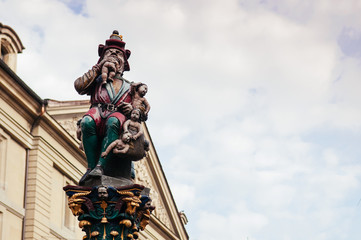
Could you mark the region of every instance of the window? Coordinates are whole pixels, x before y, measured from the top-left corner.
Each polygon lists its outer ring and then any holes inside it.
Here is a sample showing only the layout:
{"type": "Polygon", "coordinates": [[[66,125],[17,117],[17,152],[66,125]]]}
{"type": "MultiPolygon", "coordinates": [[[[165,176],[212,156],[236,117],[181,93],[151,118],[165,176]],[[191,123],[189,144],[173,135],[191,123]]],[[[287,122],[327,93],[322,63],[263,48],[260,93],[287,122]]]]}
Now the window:
{"type": "MultiPolygon", "coordinates": [[[[74,216],[73,215],[69,207],[68,206],[68,197],[64,194],[65,199],[64,204],[65,202],[64,211],[64,226],[71,230],[74,230],[76,217],[74,216]]],[[[66,184],[67,185],[71,184],[67,181],[66,184]]]]}
{"type": "Polygon", "coordinates": [[[6,164],[7,144],[7,138],[3,130],[0,127],[0,189],[5,189],[5,182],[6,164]]]}
{"type": "Polygon", "coordinates": [[[68,199],[65,193],[62,189],[67,184],[74,185],[74,182],[67,176],[65,174],[58,166],[54,166],[52,174],[52,179],[51,208],[52,210],[50,219],[53,225],[58,229],[64,229],[64,227],[69,230],[74,231],[77,229],[77,224],[76,217],[72,213],[68,206],[68,199]]]}
{"type": "Polygon", "coordinates": [[[2,234],[3,220],[3,214],[0,210],[0,240],[2,238],[2,234]]]}
{"type": "Polygon", "coordinates": [[[2,61],[3,59],[4,63],[7,59],[6,60],[8,52],[4,46],[1,46],[1,54],[0,57],[2,61]]]}

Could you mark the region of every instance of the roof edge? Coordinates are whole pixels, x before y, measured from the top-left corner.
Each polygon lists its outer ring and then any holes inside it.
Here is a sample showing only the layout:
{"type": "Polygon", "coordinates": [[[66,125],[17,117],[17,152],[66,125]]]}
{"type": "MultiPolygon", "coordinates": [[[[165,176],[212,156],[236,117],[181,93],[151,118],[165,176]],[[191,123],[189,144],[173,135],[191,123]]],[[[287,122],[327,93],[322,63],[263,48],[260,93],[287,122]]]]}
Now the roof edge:
{"type": "Polygon", "coordinates": [[[144,125],[146,129],[146,130],[148,133],[149,139],[151,143],[152,144],[154,149],[154,153],[159,164],[160,169],[164,177],[164,179],[168,188],[168,191],[173,202],[175,208],[177,212],[177,216],[180,222],[185,234],[186,234],[188,240],[189,238],[189,236],[184,224],[179,213],[181,212],[179,211],[176,203],[174,197],[170,188],[170,186],[167,179],[158,155],[153,143],[153,141],[150,134],[149,130],[146,123],[144,121],[144,125]]]}
{"type": "Polygon", "coordinates": [[[0,58],[0,66],[6,73],[10,75],[10,77],[24,89],[30,95],[40,104],[44,104],[44,100],[37,95],[19,76],[2,60],[0,58]]]}

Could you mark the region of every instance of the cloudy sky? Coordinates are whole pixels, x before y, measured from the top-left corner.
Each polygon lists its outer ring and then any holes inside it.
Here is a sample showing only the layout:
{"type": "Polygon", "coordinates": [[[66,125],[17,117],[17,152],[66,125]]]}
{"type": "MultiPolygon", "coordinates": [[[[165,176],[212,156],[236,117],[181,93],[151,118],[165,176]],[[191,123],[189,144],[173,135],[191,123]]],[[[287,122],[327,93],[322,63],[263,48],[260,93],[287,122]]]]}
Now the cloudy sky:
{"type": "Polygon", "coordinates": [[[26,48],[18,60],[18,74],[40,97],[60,100],[83,99],[73,88],[73,81],[97,62],[97,44],[103,43],[114,29],[118,29],[132,52],[130,59],[131,71],[124,74],[130,81],[148,83],[149,92],[146,96],[152,107],[147,123],[179,210],[184,210],[189,220],[187,228],[191,240],[233,239],[238,240],[359,240],[361,236],[361,66],[361,0],[258,0],[103,0],[0,0],[0,22],[10,26],[17,32],[26,48]]]}

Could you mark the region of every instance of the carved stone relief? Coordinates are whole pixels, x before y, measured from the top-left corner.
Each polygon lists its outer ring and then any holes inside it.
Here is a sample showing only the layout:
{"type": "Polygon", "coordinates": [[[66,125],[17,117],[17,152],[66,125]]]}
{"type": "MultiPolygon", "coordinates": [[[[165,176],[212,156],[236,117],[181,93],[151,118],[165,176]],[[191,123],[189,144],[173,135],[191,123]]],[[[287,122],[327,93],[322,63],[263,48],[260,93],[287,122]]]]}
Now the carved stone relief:
{"type": "Polygon", "coordinates": [[[137,161],[139,162],[135,162],[136,180],[135,178],[135,183],[143,185],[151,189],[150,192],[150,196],[152,200],[152,204],[156,207],[153,213],[156,217],[170,229],[174,230],[173,229],[164,205],[161,198],[160,198],[157,190],[152,182],[148,172],[145,165],[143,161],[137,161]]]}

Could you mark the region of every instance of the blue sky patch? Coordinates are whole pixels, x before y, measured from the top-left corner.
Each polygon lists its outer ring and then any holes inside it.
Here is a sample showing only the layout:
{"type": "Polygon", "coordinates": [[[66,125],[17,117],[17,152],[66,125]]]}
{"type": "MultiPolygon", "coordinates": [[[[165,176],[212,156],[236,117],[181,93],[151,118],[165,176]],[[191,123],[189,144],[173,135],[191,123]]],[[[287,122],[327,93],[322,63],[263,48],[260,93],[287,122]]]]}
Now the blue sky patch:
{"type": "Polygon", "coordinates": [[[361,31],[357,30],[353,28],[343,28],[343,29],[338,39],[338,44],[343,53],[348,56],[359,58],[361,58],[361,31]]]}
{"type": "Polygon", "coordinates": [[[82,0],[58,0],[63,3],[76,14],[81,15],[79,14],[83,15],[82,12],[84,8],[86,1],[82,0]]]}

